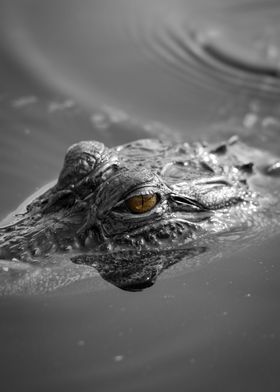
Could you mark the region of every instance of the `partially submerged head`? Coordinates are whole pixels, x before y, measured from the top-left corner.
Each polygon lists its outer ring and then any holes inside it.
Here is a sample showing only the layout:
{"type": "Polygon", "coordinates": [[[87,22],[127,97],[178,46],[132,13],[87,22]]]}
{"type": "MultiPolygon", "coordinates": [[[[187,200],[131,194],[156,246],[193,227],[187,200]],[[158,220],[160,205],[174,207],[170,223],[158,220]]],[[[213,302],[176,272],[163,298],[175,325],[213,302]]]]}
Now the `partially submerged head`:
{"type": "Polygon", "coordinates": [[[121,250],[125,248],[139,250],[162,248],[168,249],[194,239],[204,231],[213,214],[213,210],[226,205],[235,204],[245,195],[244,184],[230,185],[228,178],[224,178],[202,162],[202,157],[187,145],[176,149],[159,142],[150,149],[147,141],[140,141],[136,143],[113,149],[109,149],[100,143],[92,142],[82,142],[73,146],[68,150],[63,168],[57,184],[50,193],[41,197],[39,205],[37,200],[33,205],[41,208],[45,218],[59,215],[66,232],[74,229],[76,238],[85,251],[94,250],[121,250]]]}
{"type": "Polygon", "coordinates": [[[212,219],[215,211],[227,208],[227,213],[237,205],[252,201],[252,195],[247,186],[244,173],[237,169],[237,164],[231,156],[226,165],[218,162],[217,157],[199,144],[191,146],[187,144],[176,146],[153,140],[143,140],[115,148],[109,149],[100,143],[92,142],[82,142],[71,147],[66,156],[64,167],[54,190],[54,202],[49,203],[48,210],[57,209],[60,202],[59,193],[62,194],[63,206],[68,214],[84,216],[78,231],[80,242],[88,249],[121,250],[125,247],[141,250],[163,247],[169,249],[179,244],[183,244],[200,236],[202,232],[219,231],[218,219],[212,219]],[[67,197],[71,203],[67,210],[67,197]]]}
{"type": "Polygon", "coordinates": [[[110,265],[110,271],[100,270],[101,275],[110,281],[117,280],[119,286],[133,288],[151,285],[160,271],[171,263],[160,263],[159,252],[174,251],[179,248],[189,246],[202,236],[227,230],[234,225],[239,225],[247,219],[240,207],[245,204],[251,204],[256,202],[246,183],[246,173],[238,168],[239,162],[236,157],[230,155],[227,160],[219,161],[216,154],[201,144],[190,144],[173,145],[153,140],[141,140],[136,142],[110,149],[98,142],[90,141],[77,143],[68,149],[57,184],[32,202],[27,208],[27,212],[22,221],[6,230],[2,247],[5,257],[20,257],[27,253],[30,257],[43,256],[50,253],[75,249],[80,253],[79,263],[86,262],[87,258],[105,252],[102,265],[110,265]],[[133,252],[131,265],[126,258],[118,257],[124,251],[133,252]],[[114,255],[114,262],[109,263],[108,254],[114,255]],[[149,257],[147,252],[153,252],[149,257]]]}

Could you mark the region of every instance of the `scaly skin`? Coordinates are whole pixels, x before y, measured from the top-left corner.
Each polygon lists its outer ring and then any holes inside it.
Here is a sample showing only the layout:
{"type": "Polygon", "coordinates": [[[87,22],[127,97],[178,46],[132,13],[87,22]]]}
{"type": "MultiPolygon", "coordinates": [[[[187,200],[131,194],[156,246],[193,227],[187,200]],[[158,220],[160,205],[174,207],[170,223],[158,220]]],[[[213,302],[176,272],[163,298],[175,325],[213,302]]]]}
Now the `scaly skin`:
{"type": "MultiPolygon", "coordinates": [[[[254,149],[250,149],[234,138],[213,148],[202,143],[175,145],[156,140],[142,140],[109,149],[99,142],[89,141],[77,143],[68,149],[63,168],[56,184],[29,204],[25,213],[18,221],[0,230],[0,257],[10,259],[15,258],[26,262],[58,252],[66,252],[76,248],[81,254],[73,260],[78,263],[93,264],[92,258],[95,253],[107,251],[119,253],[134,251],[138,254],[153,252],[159,249],[169,252],[203,238],[223,232],[229,232],[233,228],[254,224],[256,212],[265,204],[264,199],[255,189],[250,179],[264,174],[253,166],[257,162],[260,167],[267,156],[254,149]],[[126,199],[139,194],[157,194],[157,203],[154,208],[142,214],[133,213],[127,208],[126,199]]],[[[152,264],[153,257],[149,256],[152,264]]]]}

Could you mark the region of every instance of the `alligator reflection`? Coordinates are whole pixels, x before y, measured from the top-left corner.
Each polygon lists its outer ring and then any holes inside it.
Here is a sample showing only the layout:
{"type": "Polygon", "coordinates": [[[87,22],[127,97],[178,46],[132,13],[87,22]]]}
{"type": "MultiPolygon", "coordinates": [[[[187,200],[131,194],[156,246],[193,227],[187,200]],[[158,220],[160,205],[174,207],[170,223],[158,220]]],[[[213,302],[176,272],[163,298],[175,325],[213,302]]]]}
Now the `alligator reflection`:
{"type": "Polygon", "coordinates": [[[166,250],[162,251],[156,250],[136,252],[130,251],[126,251],[114,252],[109,254],[89,255],[80,255],[72,258],[72,261],[77,264],[89,265],[95,268],[100,274],[103,279],[124,290],[133,292],[142,290],[152,286],[161,272],[176,264],[186,258],[189,259],[206,251],[207,247],[202,246],[166,250]]]}

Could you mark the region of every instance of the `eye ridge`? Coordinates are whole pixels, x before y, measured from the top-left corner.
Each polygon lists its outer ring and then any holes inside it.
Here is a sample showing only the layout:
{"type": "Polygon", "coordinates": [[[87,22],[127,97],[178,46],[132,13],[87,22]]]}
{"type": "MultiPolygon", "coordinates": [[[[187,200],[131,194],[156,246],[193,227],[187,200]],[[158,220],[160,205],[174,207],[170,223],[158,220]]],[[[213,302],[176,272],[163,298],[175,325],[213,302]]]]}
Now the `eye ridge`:
{"type": "Polygon", "coordinates": [[[138,214],[142,214],[151,210],[156,206],[159,200],[159,198],[157,194],[151,194],[143,195],[139,194],[141,195],[135,195],[129,198],[125,201],[125,203],[128,209],[133,213],[138,214]]]}

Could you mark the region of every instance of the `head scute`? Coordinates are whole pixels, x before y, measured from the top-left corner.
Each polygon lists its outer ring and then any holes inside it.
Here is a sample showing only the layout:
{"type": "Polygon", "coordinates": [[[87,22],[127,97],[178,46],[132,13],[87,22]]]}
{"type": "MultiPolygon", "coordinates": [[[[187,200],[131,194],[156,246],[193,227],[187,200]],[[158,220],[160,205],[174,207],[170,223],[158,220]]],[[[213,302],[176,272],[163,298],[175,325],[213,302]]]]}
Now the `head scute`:
{"type": "Polygon", "coordinates": [[[65,188],[71,184],[79,181],[93,170],[103,161],[107,154],[108,149],[102,143],[94,141],[82,141],[71,146],[67,151],[65,158],[63,167],[58,180],[58,184],[59,188],[65,188]]]}

